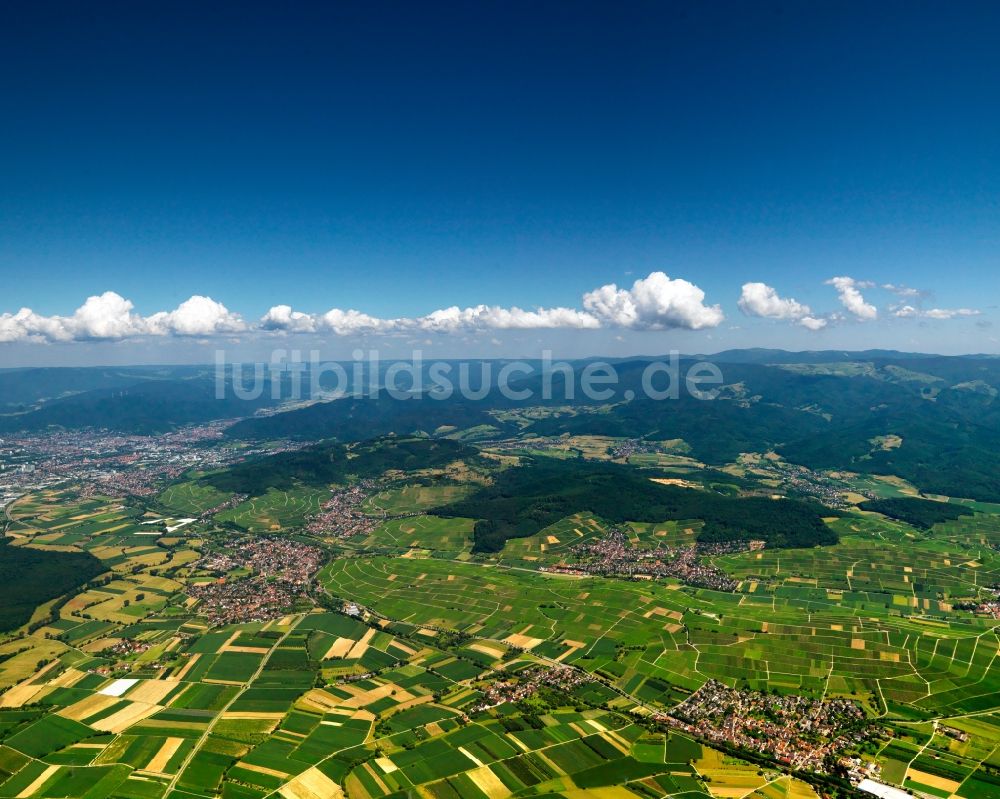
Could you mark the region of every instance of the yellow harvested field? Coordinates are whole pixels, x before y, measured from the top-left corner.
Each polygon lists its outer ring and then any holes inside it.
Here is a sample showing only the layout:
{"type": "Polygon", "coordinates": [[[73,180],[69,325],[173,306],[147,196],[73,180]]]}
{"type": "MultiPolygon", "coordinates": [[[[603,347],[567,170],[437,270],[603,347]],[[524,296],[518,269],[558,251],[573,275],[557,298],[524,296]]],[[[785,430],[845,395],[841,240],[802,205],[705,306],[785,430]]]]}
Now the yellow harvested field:
{"type": "Polygon", "coordinates": [[[128,699],[133,701],[157,704],[179,685],[179,682],[175,680],[144,680],[128,694],[128,699]]]}
{"type": "Polygon", "coordinates": [[[635,794],[623,787],[619,786],[609,786],[607,787],[601,787],[585,789],[574,789],[562,792],[569,799],[635,799],[635,794]]]}
{"type": "MultiPolygon", "coordinates": [[[[402,703],[414,699],[414,695],[392,683],[388,683],[369,690],[359,690],[350,698],[340,702],[341,706],[348,708],[361,708],[391,695],[398,702],[402,703]]],[[[352,690],[347,686],[340,686],[345,690],[352,690]]]]}
{"type": "Polygon", "coordinates": [[[800,780],[789,778],[789,783],[787,795],[787,799],[819,799],[819,796],[813,788],[807,783],[800,780]]]}
{"type": "MultiPolygon", "coordinates": [[[[381,778],[379,773],[370,762],[364,764],[362,767],[381,792],[381,796],[392,792],[392,790],[381,778]]],[[[351,794],[349,786],[347,791],[351,794]]],[[[348,786],[351,784],[348,781],[348,786]]]]}
{"type": "Polygon", "coordinates": [[[702,774],[711,778],[708,787],[712,796],[722,799],[741,799],[768,782],[766,777],[758,776],[756,767],[743,769],[735,766],[731,766],[727,768],[711,769],[698,768],[702,774]]]}
{"type": "Polygon", "coordinates": [[[178,680],[182,680],[202,655],[198,652],[192,656],[182,668],[175,676],[174,679],[178,680]]]}
{"type": "Polygon", "coordinates": [[[377,629],[370,628],[356,644],[351,649],[347,654],[347,658],[354,659],[362,657],[367,650],[370,642],[377,633],[377,629]]]}
{"type": "Polygon", "coordinates": [[[31,796],[43,787],[44,784],[58,771],[60,767],[56,765],[50,765],[29,785],[17,795],[17,799],[25,799],[31,796]]]}
{"type": "Polygon", "coordinates": [[[355,644],[353,639],[342,637],[338,637],[330,647],[322,659],[344,658],[355,644]]]}
{"type": "Polygon", "coordinates": [[[387,757],[378,757],[374,761],[384,773],[388,774],[398,770],[398,767],[394,764],[392,760],[387,757]]]}
{"type": "Polygon", "coordinates": [[[493,644],[483,641],[478,641],[469,645],[469,649],[485,654],[491,657],[498,658],[502,657],[505,652],[504,648],[500,647],[499,644],[493,644]]]}
{"type": "Polygon", "coordinates": [[[432,702],[434,699],[433,695],[425,695],[423,696],[418,696],[401,702],[393,708],[393,712],[398,712],[409,709],[418,705],[432,702]]]}
{"type": "Polygon", "coordinates": [[[28,683],[22,683],[6,691],[0,699],[0,708],[18,708],[27,703],[40,692],[42,686],[28,683]]]}
{"type": "MultiPolygon", "coordinates": [[[[631,751],[631,747],[628,741],[623,739],[615,733],[611,731],[601,732],[601,738],[611,745],[618,749],[623,755],[628,756],[631,751]]],[[[594,722],[589,723],[594,724],[594,722]]]]}
{"type": "Polygon", "coordinates": [[[176,754],[183,742],[183,738],[169,737],[163,744],[155,756],[150,761],[145,770],[156,773],[165,773],[166,768],[171,758],[176,754]]]}
{"type": "Polygon", "coordinates": [[[481,792],[491,799],[504,799],[511,795],[511,791],[504,784],[491,770],[487,765],[483,767],[467,772],[466,777],[467,775],[481,792]]]}
{"type": "Polygon", "coordinates": [[[911,768],[907,771],[907,778],[921,784],[953,794],[957,791],[962,783],[911,768]]]}
{"type": "Polygon", "coordinates": [[[554,659],[558,662],[560,662],[581,648],[585,647],[584,643],[567,639],[562,642],[569,648],[554,659]]]}
{"type": "Polygon", "coordinates": [[[138,722],[153,715],[164,708],[158,705],[136,702],[109,716],[93,722],[89,725],[97,730],[112,733],[121,733],[138,722]]]}
{"type": "Polygon", "coordinates": [[[117,697],[100,694],[92,694],[83,699],[58,711],[57,715],[77,721],[82,721],[87,718],[97,714],[122,701],[117,697]]]}
{"type": "Polygon", "coordinates": [[[402,651],[408,655],[412,656],[417,654],[417,650],[414,649],[404,644],[397,639],[395,639],[388,644],[393,647],[402,651]]]}
{"type": "Polygon", "coordinates": [[[240,761],[237,765],[242,768],[253,772],[275,777],[281,779],[287,779],[290,775],[286,772],[281,771],[245,762],[246,761],[240,761]]]}
{"type": "Polygon", "coordinates": [[[345,799],[345,795],[339,785],[324,774],[317,767],[312,767],[296,777],[279,789],[278,793],[286,799],[345,799]]]}
{"type": "Polygon", "coordinates": [[[339,698],[321,689],[314,689],[309,691],[299,699],[296,704],[304,707],[313,709],[323,713],[333,712],[340,707],[341,701],[339,698]]]}
{"type": "Polygon", "coordinates": [[[523,649],[529,650],[542,643],[543,639],[534,638],[520,634],[513,634],[502,640],[514,646],[523,649]]]}

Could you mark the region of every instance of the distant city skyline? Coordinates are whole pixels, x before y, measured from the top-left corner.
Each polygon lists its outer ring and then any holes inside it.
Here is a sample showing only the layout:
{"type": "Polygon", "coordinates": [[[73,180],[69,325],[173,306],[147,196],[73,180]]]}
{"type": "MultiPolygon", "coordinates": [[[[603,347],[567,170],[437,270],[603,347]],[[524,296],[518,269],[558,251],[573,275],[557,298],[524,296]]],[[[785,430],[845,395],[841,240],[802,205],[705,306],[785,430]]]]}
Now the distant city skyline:
{"type": "Polygon", "coordinates": [[[433,356],[533,357],[548,348],[561,357],[713,352],[729,348],[884,349],[944,353],[1000,353],[1000,54],[1000,7],[991,3],[636,4],[319,5],[217,4],[58,6],[20,4],[0,11],[0,55],[6,121],[0,132],[0,366],[210,362],[217,346],[251,359],[278,347],[318,348],[333,359],[365,346],[400,356],[419,347],[433,356]]]}

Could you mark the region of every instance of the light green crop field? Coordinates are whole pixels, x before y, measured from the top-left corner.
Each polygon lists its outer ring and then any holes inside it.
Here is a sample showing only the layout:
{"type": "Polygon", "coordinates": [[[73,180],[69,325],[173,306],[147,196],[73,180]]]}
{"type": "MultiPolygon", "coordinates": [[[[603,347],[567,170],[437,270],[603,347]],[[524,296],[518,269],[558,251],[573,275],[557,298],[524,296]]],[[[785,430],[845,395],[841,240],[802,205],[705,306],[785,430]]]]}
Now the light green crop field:
{"type": "Polygon", "coordinates": [[[319,512],[323,503],[329,496],[329,492],[322,489],[312,488],[299,488],[291,490],[269,489],[265,495],[251,498],[233,508],[227,509],[216,515],[215,519],[220,522],[230,522],[250,532],[274,532],[303,526],[308,517],[319,512]]]}
{"type": "MultiPolygon", "coordinates": [[[[758,687],[780,687],[821,695],[831,692],[869,702],[874,692],[889,702],[909,702],[920,708],[950,708],[964,713],[991,707],[992,663],[998,649],[997,635],[987,622],[927,622],[908,618],[890,605],[872,603],[870,595],[849,592],[837,595],[804,586],[750,591],[736,596],[709,591],[553,575],[541,577],[528,571],[423,560],[373,559],[344,561],[331,565],[324,577],[333,592],[357,597],[378,611],[413,624],[452,629],[503,641],[519,641],[530,649],[614,678],[617,687],[636,689],[636,678],[645,674],[689,691],[711,677],[735,686],[745,682],[758,687]]],[[[670,691],[650,698],[670,705],[670,691]]]]}
{"type": "Polygon", "coordinates": [[[427,485],[412,484],[383,491],[368,497],[361,507],[366,513],[394,515],[417,513],[446,505],[467,496],[471,491],[470,486],[461,484],[449,484],[427,485]]]}
{"type": "MultiPolygon", "coordinates": [[[[458,518],[445,518],[428,515],[418,515],[389,520],[380,525],[360,543],[362,547],[378,551],[393,550],[402,554],[409,550],[424,550],[447,554],[456,557],[467,555],[472,545],[473,520],[458,518]]],[[[352,546],[360,542],[349,540],[348,544],[352,546]]]]}
{"type": "Polygon", "coordinates": [[[158,502],[164,507],[183,515],[197,515],[217,506],[230,499],[232,495],[193,481],[185,481],[173,485],[169,487],[159,495],[158,502]]]}

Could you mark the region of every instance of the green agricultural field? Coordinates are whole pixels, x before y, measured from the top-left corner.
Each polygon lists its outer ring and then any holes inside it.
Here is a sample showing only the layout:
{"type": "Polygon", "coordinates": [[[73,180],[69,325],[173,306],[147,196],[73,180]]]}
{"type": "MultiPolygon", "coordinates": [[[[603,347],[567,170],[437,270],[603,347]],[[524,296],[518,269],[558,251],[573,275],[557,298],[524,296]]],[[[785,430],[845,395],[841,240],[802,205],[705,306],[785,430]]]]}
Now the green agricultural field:
{"type": "Polygon", "coordinates": [[[230,493],[219,491],[208,485],[192,480],[188,480],[170,486],[159,495],[157,500],[164,508],[182,515],[198,515],[221,504],[232,497],[230,493]]]}
{"type": "MultiPolygon", "coordinates": [[[[707,524],[678,511],[663,521],[614,520],[537,495],[528,510],[541,521],[530,535],[508,538],[497,553],[473,552],[476,518],[429,513],[451,503],[461,507],[483,484],[422,483],[394,472],[362,507],[370,515],[386,515],[369,534],[327,541],[307,587],[286,603],[234,624],[211,616],[206,590],[229,586],[238,605],[280,585],[280,572],[251,584],[252,566],[214,559],[265,532],[289,532],[275,542],[317,546],[303,525],[331,494],[322,486],[273,489],[167,535],[168,517],[192,518],[229,496],[202,482],[176,482],[145,510],[105,497],[82,497],[67,487],[31,494],[15,504],[7,550],[52,559],[69,555],[92,558],[107,574],[84,588],[67,587],[65,601],[39,600],[29,633],[0,645],[0,797],[43,799],[56,795],[96,799],[310,799],[563,797],[734,799],[815,799],[820,786],[800,781],[777,763],[750,762],[657,722],[711,679],[736,689],[857,702],[881,732],[856,752],[879,765],[881,780],[944,799],[977,799],[995,794],[1000,766],[1000,640],[996,619],[968,607],[989,598],[1000,579],[1000,516],[970,505],[957,518],[937,505],[875,505],[902,518],[863,510],[818,516],[831,545],[701,556],[737,581],[733,592],[697,588],[675,581],[572,576],[547,570],[576,561],[576,546],[599,543],[614,524],[635,550],[694,546],[707,524]],[[499,687],[563,668],[579,680],[566,689],[542,687],[507,699],[499,687]]],[[[666,486],[686,510],[708,491],[666,486]]],[[[643,494],[662,488],[642,477],[643,494]]],[[[598,449],[608,442],[575,440],[598,449]]]]}
{"type": "Polygon", "coordinates": [[[457,518],[444,518],[426,515],[404,517],[384,522],[362,541],[362,546],[368,549],[381,551],[396,550],[402,553],[411,549],[432,551],[458,557],[471,550],[473,529],[474,524],[473,520],[457,518]]]}
{"type": "Polygon", "coordinates": [[[1000,707],[1000,700],[990,694],[1000,683],[991,668],[1000,643],[990,624],[978,620],[923,622],[871,592],[830,591],[797,581],[767,592],[748,579],[745,593],[737,596],[660,585],[532,574],[483,565],[380,558],[337,562],[328,567],[323,580],[335,594],[359,599],[387,616],[411,624],[461,632],[500,641],[605,674],[619,687],[635,689],[637,673],[662,681],[662,688],[649,694],[649,702],[668,701],[673,691],[691,690],[710,678],[734,685],[773,687],[822,695],[831,692],[868,701],[877,693],[883,702],[968,712],[1000,707]]]}
{"type": "Polygon", "coordinates": [[[471,493],[471,486],[459,484],[439,484],[429,485],[414,484],[385,490],[371,496],[361,505],[365,512],[378,515],[384,514],[388,515],[411,514],[425,511],[457,501],[471,493]]]}
{"type": "Polygon", "coordinates": [[[233,508],[225,510],[215,516],[216,522],[229,522],[250,532],[272,532],[302,527],[308,517],[319,512],[330,492],[317,488],[303,487],[289,490],[270,489],[260,496],[251,498],[233,508]]]}

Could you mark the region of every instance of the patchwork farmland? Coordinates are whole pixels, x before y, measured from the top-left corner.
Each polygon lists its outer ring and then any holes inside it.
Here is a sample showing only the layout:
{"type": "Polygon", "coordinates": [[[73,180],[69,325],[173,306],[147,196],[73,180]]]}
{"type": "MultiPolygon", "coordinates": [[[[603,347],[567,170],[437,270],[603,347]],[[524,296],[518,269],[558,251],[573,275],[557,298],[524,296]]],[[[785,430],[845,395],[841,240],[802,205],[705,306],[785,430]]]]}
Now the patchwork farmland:
{"type": "Polygon", "coordinates": [[[746,696],[779,695],[818,703],[849,702],[867,721],[844,734],[842,759],[888,783],[942,799],[991,797],[1000,780],[997,622],[985,609],[1000,577],[1000,517],[982,510],[920,530],[873,512],[851,511],[825,520],[840,540],[829,547],[705,552],[703,562],[731,576],[735,591],[712,590],[668,579],[598,577],[573,572],[584,553],[618,530],[630,551],[664,553],[696,546],[705,523],[698,518],[613,524],[588,511],[573,513],[488,555],[475,549],[475,518],[435,514],[436,509],[471,496],[475,486],[452,484],[446,469],[441,486],[395,476],[359,504],[372,520],[355,535],[309,534],[303,526],[331,494],[328,488],[300,486],[243,498],[186,478],[148,503],[84,494],[71,484],[25,496],[11,507],[7,546],[34,553],[88,553],[100,566],[94,577],[37,608],[0,646],[0,797],[301,799],[399,797],[714,797],[721,799],[803,799],[850,790],[837,770],[804,771],[763,751],[706,740],[679,715],[706,686],[721,685],[746,696]]]}

